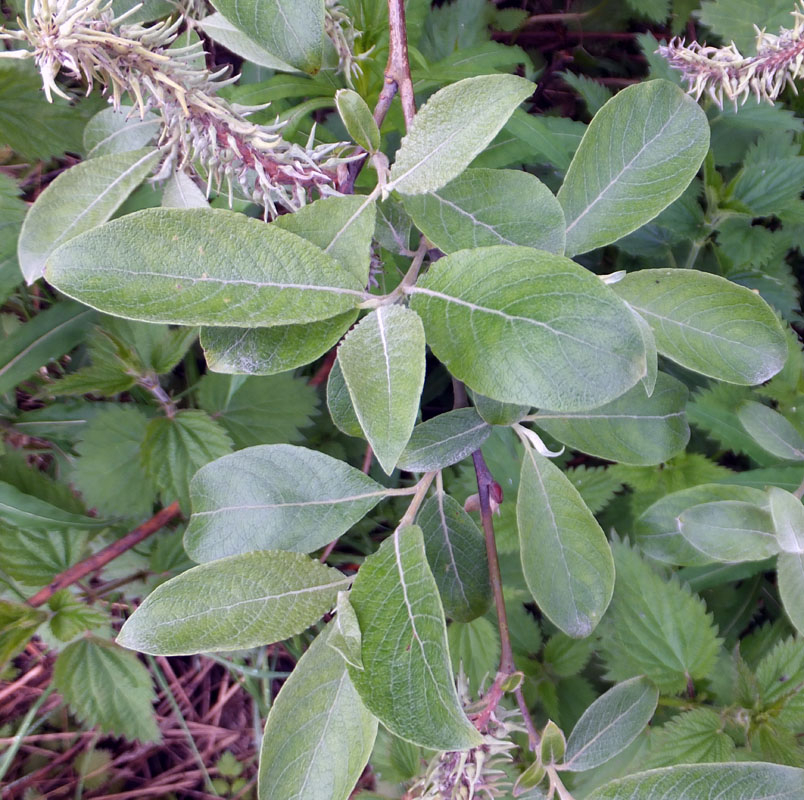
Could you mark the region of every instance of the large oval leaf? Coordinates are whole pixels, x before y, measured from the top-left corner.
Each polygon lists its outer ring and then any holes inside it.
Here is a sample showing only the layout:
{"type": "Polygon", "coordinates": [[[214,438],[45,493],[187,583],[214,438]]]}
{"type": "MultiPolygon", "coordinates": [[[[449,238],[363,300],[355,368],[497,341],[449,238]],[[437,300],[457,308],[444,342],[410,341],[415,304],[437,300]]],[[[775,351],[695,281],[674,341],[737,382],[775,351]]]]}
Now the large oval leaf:
{"type": "Polygon", "coordinates": [[[601,407],[584,412],[564,413],[541,411],[532,418],[535,423],[557,440],[574,449],[609,460],[627,464],[642,465],[658,464],[681,452],[688,442],[690,433],[685,414],[688,390],[682,383],[661,372],[658,377],[653,394],[649,398],[641,382],[619,398],[601,407]]]}
{"type": "Polygon", "coordinates": [[[480,745],[483,739],[464,714],[457,693],[450,663],[445,620],[436,584],[427,562],[421,529],[415,526],[407,526],[386,539],[377,552],[366,559],[357,576],[349,598],[357,616],[362,634],[362,670],[349,666],[349,672],[355,687],[366,705],[390,731],[404,739],[435,750],[462,750],[480,745]]]}
{"type": "Polygon", "coordinates": [[[519,104],[535,90],[534,83],[513,75],[497,74],[468,78],[449,85],[432,95],[416,115],[408,133],[403,139],[390,174],[391,180],[387,190],[395,189],[405,195],[421,194],[438,189],[459,175],[496,135],[519,104]]]}
{"type": "Polygon", "coordinates": [[[640,330],[627,306],[593,274],[564,257],[529,248],[500,246],[461,251],[439,260],[413,288],[411,305],[423,318],[429,346],[452,374],[476,391],[499,401],[571,411],[593,408],[614,399],[632,387],[646,371],[645,352],[640,330]]]}
{"type": "Polygon", "coordinates": [[[628,87],[607,102],[593,118],[572,161],[558,196],[566,217],[566,253],[573,256],[616,241],[655,217],[681,194],[698,171],[709,147],[709,128],[706,115],[694,100],[668,81],[657,80],[628,87]]]}
{"type": "Polygon", "coordinates": [[[341,267],[333,258],[300,237],[269,224],[230,211],[214,209],[157,209],[142,210],[91,230],[61,246],[48,260],[47,279],[58,289],[84,303],[111,314],[144,321],[196,325],[254,327],[303,323],[329,318],[353,309],[363,298],[363,285],[354,275],[341,267]]]}
{"type": "Polygon", "coordinates": [[[334,605],[337,593],[348,585],[350,578],[300,553],[263,550],[225,558],[189,569],[157,587],[126,622],[117,638],[118,643],[128,648],[159,655],[177,655],[251,648],[275,642],[304,631],[334,605]]]}
{"type": "Polygon", "coordinates": [[[522,463],[517,506],[517,517],[523,573],[529,589],[540,609],[553,623],[570,636],[583,639],[594,630],[610,602],[614,587],[614,562],[605,534],[573,485],[560,469],[527,447],[522,463]]]}
{"type": "Polygon", "coordinates": [[[792,424],[780,413],[759,402],[748,401],[742,404],[737,411],[737,416],[741,424],[752,438],[765,450],[778,458],[799,461],[804,460],[804,438],[792,424]]]}
{"type": "Polygon", "coordinates": [[[120,153],[113,153],[79,163],[59,175],[39,196],[24,219],[18,244],[18,260],[26,283],[31,284],[43,275],[47,259],[62,244],[108,220],[128,196],[150,172],[159,160],[160,154],[154,147],[120,153]]]}
{"type": "Polygon", "coordinates": [[[260,757],[258,791],[260,800],[348,800],[368,760],[377,731],[377,719],[365,708],[349,678],[345,663],[339,653],[326,643],[332,631],[328,628],[319,635],[299,661],[272,704],[264,729],[260,757]]]}
{"type": "Polygon", "coordinates": [[[787,348],[782,328],[772,309],[758,295],[719,276],[687,269],[661,269],[636,271],[613,285],[613,289],[644,317],[653,330],[658,351],[686,368],[720,380],[743,385],[753,385],[766,381],[782,369],[787,357],[787,348]]]}
{"type": "Polygon", "coordinates": [[[359,520],[387,494],[387,490],[358,470],[325,454],[300,447],[279,444],[251,447],[216,460],[198,470],[191,483],[190,490],[193,513],[185,535],[185,548],[192,559],[201,562],[248,551],[269,549],[310,552],[337,538],[359,520]]]}

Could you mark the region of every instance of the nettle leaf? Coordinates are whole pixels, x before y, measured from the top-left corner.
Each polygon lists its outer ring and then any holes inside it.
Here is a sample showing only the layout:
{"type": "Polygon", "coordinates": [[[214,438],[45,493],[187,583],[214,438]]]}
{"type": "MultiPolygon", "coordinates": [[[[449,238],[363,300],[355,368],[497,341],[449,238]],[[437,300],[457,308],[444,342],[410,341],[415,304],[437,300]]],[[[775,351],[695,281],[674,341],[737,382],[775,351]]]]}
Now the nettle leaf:
{"type": "Polygon", "coordinates": [[[152,170],[160,158],[160,152],[152,147],[128,152],[110,154],[82,162],[61,173],[39,196],[24,219],[18,246],[18,259],[25,281],[30,285],[43,275],[47,259],[62,244],[108,220],[128,196],[152,170]]]}
{"type": "Polygon", "coordinates": [[[189,484],[192,477],[201,466],[230,452],[232,448],[232,443],[224,428],[202,410],[180,410],[172,417],[158,417],[149,421],[140,451],[142,463],[147,474],[160,490],[166,502],[178,499],[185,510],[190,508],[189,484]]]}
{"type": "Polygon", "coordinates": [[[721,501],[736,501],[758,505],[768,502],[764,491],[750,487],[725,484],[713,484],[707,483],[668,494],[652,504],[636,519],[633,529],[636,543],[645,554],[658,561],[685,566],[698,566],[710,563],[711,559],[692,546],[679,529],[678,518],[684,511],[700,504],[721,501]]]}
{"type": "Polygon", "coordinates": [[[339,89],[335,95],[335,103],[340,116],[348,133],[358,145],[370,153],[375,153],[380,149],[381,139],[379,129],[365,100],[356,91],[349,89],[339,89]]]}
{"type": "Polygon", "coordinates": [[[439,260],[411,290],[411,307],[422,316],[429,346],[453,375],[477,392],[503,402],[572,411],[593,408],[616,398],[632,387],[645,373],[645,353],[640,331],[629,310],[599,278],[568,259],[531,248],[500,246],[461,251],[439,260]]]}
{"type": "Polygon", "coordinates": [[[159,655],[175,655],[249,648],[276,642],[301,632],[318,620],[334,604],[338,591],[346,588],[351,578],[302,554],[283,551],[261,550],[221,559],[192,568],[158,586],[126,622],[117,638],[118,643],[128,648],[159,655]]]}
{"type": "Polygon", "coordinates": [[[447,629],[448,640],[453,669],[458,674],[462,669],[469,683],[470,691],[477,693],[481,686],[488,685],[489,679],[493,680],[499,664],[500,652],[500,643],[497,628],[485,617],[479,617],[469,622],[452,622],[447,629]]]}
{"type": "Polygon", "coordinates": [[[316,414],[319,401],[314,387],[310,386],[304,379],[295,377],[291,372],[270,377],[257,377],[243,378],[224,375],[206,374],[199,383],[198,404],[222,424],[238,449],[254,445],[301,441],[305,438],[300,429],[311,425],[316,414]]]}
{"type": "Polygon", "coordinates": [[[688,681],[706,678],[714,667],[720,642],[704,602],[673,576],[669,581],[662,578],[626,543],[618,543],[613,548],[616,567],[616,581],[611,605],[602,625],[600,648],[609,679],[619,681],[641,674],[646,676],[664,693],[679,693],[688,687],[688,681]]]}
{"type": "Polygon", "coordinates": [[[662,373],[658,377],[654,392],[649,398],[641,382],[619,398],[603,406],[589,411],[559,414],[551,411],[540,411],[531,419],[554,438],[571,448],[612,461],[636,465],[652,465],[665,461],[683,450],[688,442],[690,433],[685,414],[688,390],[680,381],[662,373]]]}
{"type": "Polygon", "coordinates": [[[63,642],[68,642],[84,631],[92,630],[110,621],[105,613],[89,605],[80,599],[73,596],[69,590],[63,589],[52,595],[48,602],[49,609],[54,612],[48,621],[48,631],[59,640],[63,642]]]}
{"type": "Polygon", "coordinates": [[[168,208],[209,208],[209,203],[205,194],[190,176],[183,172],[174,172],[165,185],[162,197],[162,206],[168,208]]]}
{"type": "Polygon", "coordinates": [[[89,507],[93,507],[105,515],[144,517],[150,515],[157,490],[155,484],[146,473],[140,461],[140,448],[146,434],[148,419],[134,404],[111,405],[100,410],[84,428],[81,439],[75,448],[78,454],[73,475],[74,481],[89,507]]]}
{"type": "Polygon", "coordinates": [[[614,565],[606,536],[573,485],[560,469],[528,447],[523,457],[517,505],[517,517],[523,573],[530,592],[542,612],[565,633],[576,638],[585,638],[594,630],[610,602],[614,585],[614,565]]]}
{"type": "Polygon", "coordinates": [[[142,148],[151,143],[160,130],[161,122],[157,115],[147,111],[143,117],[131,107],[122,105],[118,108],[108,107],[98,112],[88,122],[83,131],[83,143],[89,159],[117,153],[127,153],[142,148]]]}
{"type": "Polygon", "coordinates": [[[724,500],[695,505],[682,512],[678,518],[678,529],[691,545],[711,560],[729,562],[760,561],[777,554],[780,549],[771,514],[763,508],[743,501],[724,500]]]}
{"type": "Polygon", "coordinates": [[[351,682],[344,662],[338,652],[328,646],[331,624],[315,640],[299,661],[272,704],[263,735],[259,769],[258,790],[260,800],[348,800],[370,756],[377,731],[377,719],[365,708],[351,682]]]}
{"type": "Polygon", "coordinates": [[[532,94],[535,88],[533,83],[517,76],[498,74],[468,78],[449,85],[432,95],[416,115],[407,134],[403,139],[390,173],[391,182],[385,187],[389,191],[394,189],[405,195],[423,194],[438,189],[457,177],[497,134],[520,103],[532,94]]]}
{"type": "Polygon", "coordinates": [[[530,410],[530,406],[503,403],[470,390],[472,401],[476,410],[480,417],[490,424],[495,425],[509,426],[522,420],[530,410]]]}
{"type": "Polygon", "coordinates": [[[737,411],[737,416],[741,424],[753,439],[765,450],[780,459],[800,461],[804,459],[804,438],[786,418],[778,412],[761,403],[750,401],[743,404],[737,411]]]}
{"type": "Polygon", "coordinates": [[[201,332],[201,343],[209,370],[220,373],[258,375],[272,375],[294,369],[314,361],[332,348],[355,321],[359,311],[353,310],[319,322],[296,325],[286,325],[252,329],[221,327],[204,327],[201,332]]]}
{"type": "Polygon", "coordinates": [[[753,0],[705,0],[701,4],[701,9],[696,14],[700,21],[726,42],[734,41],[742,52],[751,51],[756,42],[756,26],[770,30],[776,30],[782,26],[789,27],[790,19],[790,6],[785,4],[785,0],[771,0],[758,6],[753,0]]]}
{"type": "Polygon", "coordinates": [[[438,470],[459,462],[481,446],[491,433],[491,426],[483,420],[473,408],[462,408],[438,415],[418,425],[414,428],[407,445],[398,460],[398,468],[413,472],[425,472],[438,470]]]}
{"type": "Polygon", "coordinates": [[[338,350],[337,358],[358,420],[383,470],[390,475],[410,438],[416,421],[425,372],[425,336],[422,321],[416,313],[402,306],[381,306],[363,319],[344,339],[338,350]]]}
{"type": "Polygon", "coordinates": [[[387,494],[387,490],[355,468],[323,453],[295,446],[278,444],[252,447],[217,460],[198,470],[191,484],[193,514],[185,534],[185,546],[190,557],[199,562],[254,550],[286,550],[309,553],[335,539],[357,522],[387,494]]]}
{"type": "Polygon", "coordinates": [[[422,531],[427,559],[439,590],[443,607],[447,616],[459,622],[468,622],[485,614],[490,605],[491,596],[486,549],[483,535],[472,518],[457,501],[439,490],[422,505],[416,520],[422,531]]]}
{"type": "Polygon", "coordinates": [[[448,254],[458,250],[482,246],[503,245],[521,245],[560,254],[564,251],[565,226],[563,210],[550,190],[534,176],[522,171],[486,169],[468,169],[449,183],[436,191],[404,198],[404,206],[418,227],[436,247],[448,254]]]}
{"type": "Polygon", "coordinates": [[[0,599],[0,668],[5,668],[9,661],[22,651],[41,624],[47,620],[48,616],[47,612],[33,608],[25,604],[15,603],[0,599]]]}
{"type": "Polygon", "coordinates": [[[787,357],[787,348],[782,327],[772,309],[756,293],[713,274],[683,269],[647,270],[631,273],[611,287],[644,317],[651,326],[660,353],[687,368],[713,378],[735,384],[752,385],[766,381],[782,369],[787,357]]]}
{"type": "Polygon", "coordinates": [[[566,221],[566,251],[568,255],[579,254],[616,241],[652,219],[679,197],[698,171],[709,147],[709,128],[706,115],[696,102],[678,87],[666,81],[657,80],[627,87],[609,100],[593,118],[573,159],[557,197],[564,210],[566,221]]]}
{"type": "Polygon", "coordinates": [[[324,41],[324,8],[321,0],[268,0],[262,3],[255,0],[217,0],[215,8],[263,48],[280,59],[305,72],[314,73],[321,67],[324,41]]]}
{"type": "Polygon", "coordinates": [[[336,359],[331,368],[327,384],[327,404],[333,424],[343,433],[349,436],[365,438],[357,416],[339,363],[336,359]]]}
{"type": "Polygon", "coordinates": [[[59,290],[107,313],[144,321],[196,325],[254,327],[312,322],[341,314],[355,307],[363,299],[363,284],[328,255],[305,240],[278,227],[234,212],[217,209],[177,209],[149,208],[124,217],[87,232],[58,248],[48,260],[47,279],[59,290]]]}
{"type": "Polygon", "coordinates": [[[763,798],[778,800],[796,800],[804,790],[804,770],[796,768],[761,762],[735,762],[720,764],[692,765],[680,765],[633,774],[604,785],[588,795],[588,800],[726,800],[757,800],[763,798]]]}
{"type": "Polygon", "coordinates": [[[724,730],[724,719],[710,708],[697,708],[678,715],[660,727],[654,727],[651,732],[650,749],[647,766],[651,768],[670,766],[681,763],[685,764],[728,761],[734,757],[736,747],[734,741],[724,730]]]}
{"type": "Polygon", "coordinates": [[[69,530],[49,529],[41,531],[14,529],[0,525],[0,562],[3,570],[13,578],[28,586],[43,586],[52,580],[54,576],[62,572],[87,555],[86,548],[88,537],[87,533],[76,529],[69,530]]]}
{"type": "Polygon", "coordinates": [[[569,738],[562,768],[572,771],[581,771],[599,766],[605,763],[627,747],[645,728],[650,721],[658,704],[659,693],[656,687],[644,677],[636,677],[612,687],[588,707],[574,727],[569,738]]]}
{"type": "Polygon", "coordinates": [[[53,682],[56,689],[68,703],[73,714],[87,725],[99,727],[101,731],[141,742],[157,742],[161,738],[152,707],[156,697],[149,672],[134,654],[126,651],[109,641],[93,637],[84,637],[66,647],[58,656],[53,671],[53,682]]]}
{"type": "Polygon", "coordinates": [[[444,615],[436,584],[427,562],[421,529],[415,526],[406,526],[387,538],[376,553],[366,559],[356,577],[350,596],[362,633],[362,657],[364,670],[349,668],[350,676],[365,705],[394,734],[424,747],[440,750],[463,750],[480,745],[483,739],[464,714],[457,693],[451,668],[444,615]]]}

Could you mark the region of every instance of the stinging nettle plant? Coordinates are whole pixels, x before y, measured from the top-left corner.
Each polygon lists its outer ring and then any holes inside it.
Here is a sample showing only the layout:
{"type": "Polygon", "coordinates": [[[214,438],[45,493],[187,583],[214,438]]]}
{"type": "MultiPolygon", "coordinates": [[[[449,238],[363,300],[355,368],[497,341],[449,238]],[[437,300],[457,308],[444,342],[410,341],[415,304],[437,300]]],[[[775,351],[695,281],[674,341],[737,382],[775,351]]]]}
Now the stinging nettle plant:
{"type": "MultiPolygon", "coordinates": [[[[758,745],[804,684],[804,649],[791,637],[757,663],[727,649],[700,597],[727,567],[740,581],[776,569],[780,601],[793,629],[804,634],[804,488],[767,478],[744,484],[700,455],[706,479],[673,485],[673,476],[694,469],[686,411],[691,388],[741,397],[728,418],[769,468],[804,462],[804,441],[792,402],[800,385],[800,352],[786,324],[751,283],[698,261],[730,252],[729,227],[758,217],[745,170],[725,184],[711,148],[707,111],[670,80],[654,79],[622,89],[597,110],[564,165],[553,164],[544,181],[523,170],[490,168],[482,159],[503,132],[527,129],[520,107],[535,92],[533,81],[501,71],[428,84],[414,96],[402,1],[388,0],[388,29],[373,41],[350,14],[373,3],[221,1],[207,18],[140,24],[93,0],[36,0],[8,38],[11,57],[34,57],[48,97],[68,94],[64,76],[105,92],[111,101],[88,125],[89,158],[60,174],[31,206],[21,228],[17,253],[22,274],[112,318],[92,345],[126,362],[131,382],[160,403],[141,444],[146,457],[165,442],[195,436],[207,446],[183,477],[167,462],[148,473],[166,499],[178,499],[189,519],[182,544],[195,565],[154,588],[125,623],[115,641],[124,648],[160,657],[261,648],[314,630],[315,636],[278,694],[265,723],[259,774],[261,800],[347,800],[382,742],[413,750],[418,769],[405,788],[407,798],[517,797],[604,800],[794,797],[804,794],[804,770],[758,745]],[[247,434],[218,430],[207,415],[257,376],[275,376],[310,364],[335,349],[325,393],[334,427],[365,442],[364,470],[327,451],[285,442],[252,445],[247,434]],[[178,32],[189,25],[256,63],[330,92],[317,108],[337,109],[342,137],[298,133],[287,119],[264,127],[248,118],[262,109],[225,98],[227,79],[204,68],[201,43],[176,47],[178,32]],[[159,383],[185,353],[195,329],[225,400],[202,394],[201,408],[180,408],[159,383]],[[595,254],[613,244],[639,257],[641,232],[663,224],[692,197],[695,235],[670,240],[667,260],[643,259],[607,275],[595,254]],[[389,532],[356,569],[327,566],[335,542],[380,508],[389,532]],[[609,537],[596,515],[624,485],[639,488],[655,480],[629,519],[608,518],[609,537]],[[119,214],[128,196],[147,178],[166,185],[161,206],[119,214]],[[162,357],[138,361],[134,332],[171,324],[162,357]],[[573,680],[582,708],[558,721],[555,677],[573,680]],[[438,382],[452,382],[453,408],[431,416],[422,397],[438,382]],[[684,724],[718,753],[671,752],[684,724]],[[566,470],[568,449],[611,464],[605,472],[566,470]],[[472,634],[496,657],[484,681],[470,658],[472,634]],[[386,133],[395,94],[400,96],[404,133],[395,152],[386,133]],[[601,652],[603,692],[579,676],[595,646],[601,652]],[[756,683],[759,699],[725,688],[718,671],[756,683]],[[371,84],[366,54],[389,52],[385,74],[371,84]],[[667,750],[643,750],[650,721],[667,750]],[[211,208],[207,198],[223,189],[224,207],[211,208]],[[609,481],[598,506],[594,480],[609,481]]],[[[795,12],[793,28],[775,38],[763,33],[754,61],[736,51],[670,43],[660,49],[699,97],[742,99],[750,92],[772,102],[801,69],[801,54],[770,64],[771,54],[799,48],[802,14],[795,12]]],[[[73,373],[62,380],[64,393],[82,391],[73,373]]],[[[109,659],[130,655],[108,643],[109,659]]]]}

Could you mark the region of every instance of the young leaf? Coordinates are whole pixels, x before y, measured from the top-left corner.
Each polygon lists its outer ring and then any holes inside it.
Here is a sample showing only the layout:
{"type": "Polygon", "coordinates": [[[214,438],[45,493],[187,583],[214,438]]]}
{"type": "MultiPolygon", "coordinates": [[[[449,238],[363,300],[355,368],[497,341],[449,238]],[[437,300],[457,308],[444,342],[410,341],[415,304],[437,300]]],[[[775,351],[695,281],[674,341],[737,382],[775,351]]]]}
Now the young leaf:
{"type": "Polygon", "coordinates": [[[738,419],[750,436],[765,450],[780,459],[800,461],[804,460],[804,438],[784,416],[778,412],[761,403],[755,402],[746,402],[737,411],[738,419]]]}
{"type": "Polygon", "coordinates": [[[4,669],[8,662],[22,651],[41,624],[47,620],[48,616],[47,612],[33,608],[25,604],[15,603],[0,599],[0,668],[4,669]]]}
{"type": "Polygon", "coordinates": [[[348,133],[357,144],[369,153],[374,153],[379,150],[381,142],[379,129],[365,100],[355,91],[348,89],[339,89],[335,95],[335,103],[340,116],[348,133]]]}
{"type": "Polygon", "coordinates": [[[641,382],[620,397],[603,406],[589,411],[561,414],[541,409],[533,418],[534,422],[554,438],[571,448],[609,460],[626,464],[643,465],[658,464],[681,452],[688,442],[690,433],[684,413],[689,390],[679,381],[661,372],[653,393],[649,398],[641,382]]]}
{"type": "Polygon", "coordinates": [[[459,175],[496,135],[519,104],[533,93],[535,86],[531,82],[513,75],[498,74],[468,78],[449,85],[435,93],[418,112],[396,155],[387,190],[395,189],[405,195],[423,194],[440,188],[459,175]]]}
{"type": "Polygon", "coordinates": [[[579,254],[616,241],[652,219],[679,197],[698,171],[709,146],[709,127],[705,113],[691,97],[669,82],[658,80],[627,87],[609,100],[593,118],[573,159],[558,195],[566,220],[566,251],[568,255],[579,254]]]}
{"type": "Polygon", "coordinates": [[[564,252],[565,223],[562,209],[552,192],[534,176],[522,171],[485,169],[468,169],[449,183],[436,191],[404,198],[404,206],[418,227],[434,245],[447,254],[472,247],[500,245],[523,245],[559,254],[564,252]]]}
{"type": "Polygon", "coordinates": [[[491,433],[491,426],[482,419],[473,408],[462,408],[438,415],[416,426],[413,431],[407,445],[398,460],[398,468],[413,472],[427,472],[441,469],[461,461],[473,451],[478,449],[491,433]]]}
{"type": "Polygon", "coordinates": [[[522,464],[517,506],[517,517],[523,573],[530,592],[542,612],[567,635],[578,638],[588,637],[598,624],[610,602],[614,585],[614,565],[609,547],[604,533],[574,487],[560,469],[530,448],[526,448],[522,464]]]}
{"type": "Polygon", "coordinates": [[[415,526],[407,526],[386,539],[377,552],[366,559],[355,580],[350,596],[362,633],[362,657],[364,670],[349,667],[349,674],[364,703],[390,731],[407,740],[436,750],[462,750],[480,745],[483,739],[464,714],[456,690],[450,664],[444,615],[438,595],[438,589],[428,566],[421,529],[415,526]]]}
{"type": "Polygon", "coordinates": [[[350,580],[341,573],[299,553],[263,550],[229,557],[192,568],[158,586],[126,622],[117,638],[122,646],[158,655],[175,655],[250,648],[276,642],[301,632],[318,620],[334,603],[339,590],[346,588],[350,580]]]}
{"type": "Polygon", "coordinates": [[[484,538],[474,521],[458,502],[443,492],[438,492],[425,502],[420,510],[416,520],[422,531],[427,559],[439,590],[443,607],[447,616],[459,622],[468,622],[486,613],[492,600],[484,538]]]}
{"type": "Polygon", "coordinates": [[[47,280],[65,293],[106,312],[131,319],[192,325],[255,327],[310,322],[335,316],[355,307],[363,296],[363,284],[319,248],[275,225],[269,225],[238,213],[217,209],[175,209],[151,208],[117,219],[67,242],[49,257],[47,280]]]}
{"type": "Polygon", "coordinates": [[[360,471],[323,453],[295,446],[278,444],[252,447],[217,460],[198,470],[191,484],[193,514],[185,534],[185,546],[189,555],[199,563],[238,553],[267,549],[310,552],[335,539],[357,522],[387,494],[385,489],[360,471]]]}
{"type": "Polygon", "coordinates": [[[109,622],[109,618],[106,614],[76,597],[67,589],[55,592],[48,601],[48,607],[53,613],[48,622],[48,629],[50,633],[62,642],[69,642],[82,632],[91,630],[109,622]]]}
{"type": "Polygon", "coordinates": [[[332,623],[314,641],[299,661],[272,704],[263,734],[257,794],[261,800],[348,800],[369,758],[377,732],[377,719],[365,708],[352,684],[341,656],[328,645],[332,623]]]}
{"type": "Polygon", "coordinates": [[[653,331],[659,352],[688,369],[726,382],[747,385],[762,383],[781,370],[787,358],[787,348],[782,328],[775,314],[758,295],[719,276],[691,270],[675,269],[645,269],[630,274],[611,287],[646,319],[653,331]]]}
{"type": "Polygon", "coordinates": [[[69,645],[58,655],[53,672],[53,685],[67,702],[72,712],[83,722],[90,726],[97,726],[104,732],[143,742],[155,742],[161,739],[151,705],[156,698],[149,673],[134,654],[126,651],[111,642],[88,636],[69,645]]]}
{"type": "Polygon", "coordinates": [[[402,306],[392,305],[380,307],[362,320],[344,339],[338,350],[338,360],[357,418],[383,470],[390,475],[410,438],[417,416],[425,372],[425,337],[421,320],[416,313],[402,306]]]}
{"type": "Polygon", "coordinates": [[[110,154],[82,162],[61,173],[42,193],[30,209],[23,223],[18,246],[18,259],[25,281],[30,285],[43,275],[47,259],[62,244],[108,220],[128,196],[151,171],[160,158],[160,152],[152,147],[128,152],[110,154]]]}
{"type": "Polygon", "coordinates": [[[567,743],[567,748],[562,768],[572,771],[581,771],[599,766],[608,761],[628,746],[645,728],[650,721],[657,706],[659,693],[655,686],[643,677],[636,677],[618,684],[607,691],[588,707],[574,727],[567,743]]]}
{"type": "Polygon", "coordinates": [[[645,354],[640,331],[627,307],[595,275],[566,258],[525,247],[497,246],[460,251],[439,260],[411,290],[411,305],[423,318],[429,346],[452,374],[474,390],[498,401],[572,411],[594,408],[623,394],[645,374],[645,354]]]}

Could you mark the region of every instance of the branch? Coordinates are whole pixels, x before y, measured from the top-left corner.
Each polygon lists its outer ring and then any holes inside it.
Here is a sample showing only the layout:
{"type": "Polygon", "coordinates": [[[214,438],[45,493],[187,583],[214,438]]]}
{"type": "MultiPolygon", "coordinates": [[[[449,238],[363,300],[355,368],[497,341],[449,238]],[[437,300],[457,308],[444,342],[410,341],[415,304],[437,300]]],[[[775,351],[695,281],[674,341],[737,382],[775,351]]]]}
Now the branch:
{"type": "Polygon", "coordinates": [[[28,604],[33,607],[41,606],[49,600],[56,592],[77,582],[106,565],[160,529],[181,514],[179,504],[177,501],[160,511],[150,519],[132,531],[88,558],[74,565],[56,577],[51,583],[29,598],[28,604]]]}

